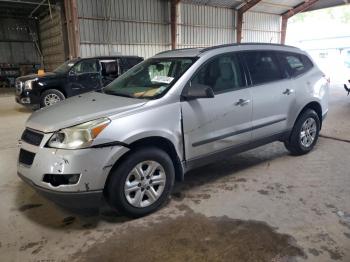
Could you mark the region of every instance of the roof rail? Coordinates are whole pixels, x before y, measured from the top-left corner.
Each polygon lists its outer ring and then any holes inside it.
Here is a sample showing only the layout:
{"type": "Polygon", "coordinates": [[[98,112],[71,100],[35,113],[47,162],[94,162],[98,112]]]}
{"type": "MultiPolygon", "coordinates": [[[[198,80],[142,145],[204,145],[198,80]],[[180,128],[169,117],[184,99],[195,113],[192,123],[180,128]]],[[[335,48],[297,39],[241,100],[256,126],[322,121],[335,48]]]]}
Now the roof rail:
{"type": "Polygon", "coordinates": [[[168,50],[157,53],[157,55],[160,54],[164,54],[170,52],[179,51],[186,50],[197,49],[201,49],[204,47],[192,47],[188,48],[184,48],[176,49],[168,50]]]}
{"type": "Polygon", "coordinates": [[[253,42],[251,43],[238,43],[226,44],[220,45],[204,48],[201,51],[200,49],[200,53],[204,53],[204,52],[220,48],[229,47],[240,46],[257,45],[275,46],[286,47],[294,48],[298,49],[297,47],[286,45],[279,44],[273,43],[263,43],[253,42]]]}

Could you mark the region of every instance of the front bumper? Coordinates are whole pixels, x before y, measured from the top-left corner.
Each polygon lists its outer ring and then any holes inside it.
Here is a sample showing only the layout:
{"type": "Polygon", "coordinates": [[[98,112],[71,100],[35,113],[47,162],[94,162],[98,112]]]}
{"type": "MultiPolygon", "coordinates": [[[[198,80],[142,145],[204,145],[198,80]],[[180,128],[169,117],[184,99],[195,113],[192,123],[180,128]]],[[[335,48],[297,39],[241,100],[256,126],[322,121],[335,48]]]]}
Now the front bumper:
{"type": "Polygon", "coordinates": [[[97,202],[94,200],[100,200],[109,172],[116,161],[130,149],[122,146],[114,146],[98,148],[93,148],[74,150],[67,150],[50,148],[44,147],[52,134],[45,134],[39,146],[35,146],[22,141],[20,148],[22,152],[24,150],[30,153],[33,157],[32,161],[28,164],[18,161],[17,167],[18,175],[25,181],[46,197],[62,205],[71,206],[79,205],[81,199],[83,200],[81,204],[83,208],[84,203],[89,204],[88,202],[97,202]],[[57,176],[62,176],[74,174],[79,174],[79,179],[76,183],[68,184],[54,185],[44,180],[44,175],[51,174],[57,176]]]}
{"type": "Polygon", "coordinates": [[[101,206],[103,202],[103,190],[98,190],[86,192],[63,192],[46,189],[36,185],[30,180],[18,172],[18,176],[25,182],[35,189],[39,194],[61,206],[70,208],[79,209],[92,208],[101,206]]]}
{"type": "Polygon", "coordinates": [[[24,90],[24,91],[19,94],[17,92],[15,96],[15,101],[20,104],[23,105],[27,106],[38,105],[40,104],[40,94],[36,94],[32,92],[24,90]]]}

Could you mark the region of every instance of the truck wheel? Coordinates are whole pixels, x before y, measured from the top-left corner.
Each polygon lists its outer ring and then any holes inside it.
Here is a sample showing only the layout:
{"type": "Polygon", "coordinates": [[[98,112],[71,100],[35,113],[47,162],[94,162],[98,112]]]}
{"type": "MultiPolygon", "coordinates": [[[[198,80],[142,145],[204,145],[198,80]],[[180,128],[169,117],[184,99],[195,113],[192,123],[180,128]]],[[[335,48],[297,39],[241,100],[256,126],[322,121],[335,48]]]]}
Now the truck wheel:
{"type": "Polygon", "coordinates": [[[316,143],[318,139],[321,123],[319,118],[316,112],[312,109],[308,109],[303,112],[296,122],[294,126],[291,134],[288,140],[284,142],[286,148],[294,155],[302,155],[307,153],[311,151],[316,143]]]}
{"type": "Polygon", "coordinates": [[[126,215],[132,217],[140,217],[153,212],[160,208],[168,198],[174,184],[175,172],[172,160],[167,153],[157,148],[142,148],[132,153],[113,170],[106,188],[107,200],[110,205],[126,215]]]}
{"type": "Polygon", "coordinates": [[[41,100],[40,104],[42,108],[43,107],[50,106],[56,103],[65,99],[65,98],[64,94],[60,91],[56,89],[51,89],[44,91],[41,96],[41,100]]]}

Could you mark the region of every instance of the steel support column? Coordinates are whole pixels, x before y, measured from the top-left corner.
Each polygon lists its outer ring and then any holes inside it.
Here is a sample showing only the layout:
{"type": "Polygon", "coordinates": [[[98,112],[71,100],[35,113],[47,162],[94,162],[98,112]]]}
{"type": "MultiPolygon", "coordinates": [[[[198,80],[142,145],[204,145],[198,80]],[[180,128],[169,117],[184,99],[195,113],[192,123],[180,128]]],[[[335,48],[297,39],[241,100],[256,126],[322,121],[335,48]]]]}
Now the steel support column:
{"type": "Polygon", "coordinates": [[[178,9],[178,5],[180,1],[181,0],[171,0],[171,8],[170,12],[171,20],[171,47],[172,49],[176,49],[177,41],[177,25],[178,9]]]}
{"type": "Polygon", "coordinates": [[[260,2],[262,1],[260,0],[251,0],[245,4],[238,9],[237,12],[237,28],[236,26],[237,34],[237,43],[241,43],[242,37],[243,20],[243,16],[245,12],[246,12],[260,2]]]}
{"type": "Polygon", "coordinates": [[[281,44],[285,44],[286,36],[287,29],[288,19],[295,15],[308,9],[314,4],[320,0],[307,0],[302,3],[298,5],[292,9],[282,14],[281,33],[281,44]]]}
{"type": "Polygon", "coordinates": [[[77,8],[77,4],[76,0],[65,0],[64,4],[65,6],[65,11],[67,28],[68,38],[69,54],[69,58],[71,58],[78,57],[80,52],[80,41],[79,28],[78,21],[77,8]]]}

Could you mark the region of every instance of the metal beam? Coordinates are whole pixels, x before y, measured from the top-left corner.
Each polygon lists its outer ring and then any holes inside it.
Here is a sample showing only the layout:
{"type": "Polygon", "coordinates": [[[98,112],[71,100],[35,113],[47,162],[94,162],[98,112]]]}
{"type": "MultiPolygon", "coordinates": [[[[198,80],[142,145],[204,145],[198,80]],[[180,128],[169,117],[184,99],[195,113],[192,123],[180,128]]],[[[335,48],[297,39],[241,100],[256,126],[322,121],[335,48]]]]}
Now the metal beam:
{"type": "MultiPolygon", "coordinates": [[[[23,4],[33,5],[37,5],[40,3],[36,2],[25,1],[15,0],[0,0],[0,4],[2,2],[8,3],[23,4]]],[[[49,5],[47,4],[41,4],[47,6],[49,5]]]]}
{"type": "Polygon", "coordinates": [[[282,14],[281,33],[281,44],[285,44],[287,28],[288,23],[288,19],[295,15],[308,9],[314,4],[320,0],[307,0],[293,8],[282,14]]]}
{"type": "Polygon", "coordinates": [[[305,11],[311,7],[314,4],[320,0],[307,0],[302,3],[282,14],[282,17],[289,19],[291,17],[301,12],[305,11]]]}
{"type": "Polygon", "coordinates": [[[36,11],[40,8],[40,6],[44,4],[47,0],[44,0],[36,6],[32,11],[29,16],[31,18],[36,11]]]}
{"type": "Polygon", "coordinates": [[[243,18],[243,14],[263,0],[251,0],[244,5],[240,7],[237,11],[237,43],[241,43],[242,37],[243,18]]]}
{"type": "Polygon", "coordinates": [[[171,15],[170,13],[171,19],[171,47],[172,49],[176,49],[177,39],[177,25],[178,9],[178,5],[180,1],[181,0],[171,0],[171,15]]]}
{"type": "Polygon", "coordinates": [[[281,44],[285,44],[286,36],[287,29],[288,19],[282,16],[281,29],[281,38],[280,40],[281,44]]]}
{"type": "Polygon", "coordinates": [[[74,58],[79,57],[80,45],[79,28],[78,21],[77,8],[77,4],[76,0],[65,0],[64,3],[67,31],[68,37],[69,57],[70,59],[74,58]]]}

